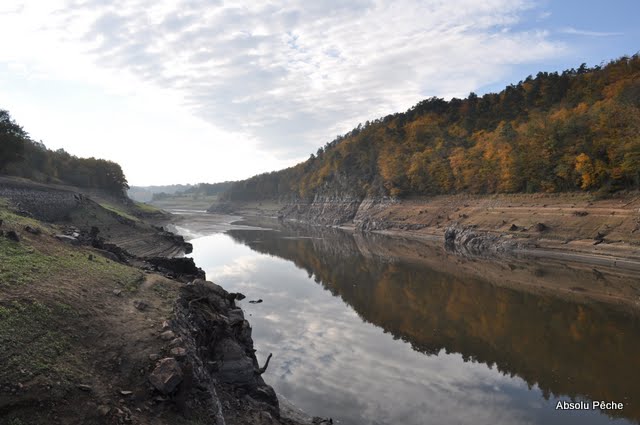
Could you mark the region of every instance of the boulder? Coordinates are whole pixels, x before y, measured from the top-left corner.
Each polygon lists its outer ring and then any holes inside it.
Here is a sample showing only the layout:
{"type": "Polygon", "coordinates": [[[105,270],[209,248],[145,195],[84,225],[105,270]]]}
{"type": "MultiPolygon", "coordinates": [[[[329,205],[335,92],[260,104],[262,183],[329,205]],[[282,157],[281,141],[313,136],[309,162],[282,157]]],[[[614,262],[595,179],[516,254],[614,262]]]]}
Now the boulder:
{"type": "Polygon", "coordinates": [[[133,303],[136,309],[143,311],[147,310],[150,306],[148,303],[142,300],[135,300],[133,303]]]}
{"type": "Polygon", "coordinates": [[[30,226],[25,226],[24,229],[27,232],[35,235],[39,235],[42,233],[40,229],[36,227],[35,228],[30,226]]]}
{"type": "Polygon", "coordinates": [[[169,341],[175,338],[175,334],[173,331],[169,330],[166,331],[160,334],[160,338],[165,341],[169,341]]]}
{"type": "Polygon", "coordinates": [[[170,355],[179,360],[185,358],[186,356],[186,349],[182,347],[175,347],[170,350],[170,355]]]}
{"type": "Polygon", "coordinates": [[[159,361],[155,369],[150,373],[149,380],[154,387],[160,392],[165,395],[167,395],[174,391],[183,378],[183,373],[176,359],[172,358],[164,358],[159,361]]]}
{"type": "Polygon", "coordinates": [[[62,234],[56,234],[55,237],[59,240],[61,241],[70,243],[74,245],[78,245],[79,244],[79,240],[75,237],[62,234]]]}
{"type": "Polygon", "coordinates": [[[6,233],[6,237],[11,240],[17,242],[21,241],[19,236],[15,231],[11,230],[7,232],[6,233]]]}

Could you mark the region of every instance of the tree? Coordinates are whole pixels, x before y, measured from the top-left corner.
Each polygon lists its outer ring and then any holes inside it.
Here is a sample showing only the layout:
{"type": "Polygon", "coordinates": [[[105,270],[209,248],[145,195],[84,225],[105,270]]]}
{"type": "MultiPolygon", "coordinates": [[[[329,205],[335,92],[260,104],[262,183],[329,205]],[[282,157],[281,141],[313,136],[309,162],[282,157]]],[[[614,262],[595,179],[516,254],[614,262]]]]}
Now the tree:
{"type": "Polygon", "coordinates": [[[5,110],[0,110],[0,172],[4,171],[5,167],[9,164],[23,159],[24,153],[25,142],[28,138],[27,133],[17,124],[12,120],[10,114],[5,110]]]}

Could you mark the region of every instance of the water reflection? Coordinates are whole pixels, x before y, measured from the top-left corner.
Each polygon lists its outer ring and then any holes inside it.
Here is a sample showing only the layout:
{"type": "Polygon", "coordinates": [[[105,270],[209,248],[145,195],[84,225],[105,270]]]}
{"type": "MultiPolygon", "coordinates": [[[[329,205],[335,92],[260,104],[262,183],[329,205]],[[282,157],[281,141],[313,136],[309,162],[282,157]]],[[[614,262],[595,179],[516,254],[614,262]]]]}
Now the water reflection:
{"type": "MultiPolygon", "coordinates": [[[[279,392],[313,414],[331,414],[345,424],[501,423],[508,424],[583,424],[612,422],[608,416],[595,412],[559,412],[554,409],[557,398],[568,400],[572,397],[626,402],[624,411],[610,414],[637,421],[640,417],[637,383],[640,377],[639,340],[640,323],[636,315],[624,309],[584,299],[571,293],[559,298],[533,286],[524,291],[516,289],[519,280],[528,279],[565,281],[589,287],[591,275],[581,268],[553,268],[516,262],[509,264],[479,264],[449,256],[436,248],[414,242],[353,235],[337,231],[321,232],[313,229],[283,228],[278,231],[232,230],[226,233],[240,244],[234,244],[223,234],[194,240],[194,254],[212,279],[251,298],[264,298],[264,304],[243,304],[253,317],[254,335],[261,357],[273,351],[274,360],[266,378],[279,392]],[[513,286],[506,277],[497,284],[478,275],[496,279],[501,273],[512,274],[513,286]]],[[[606,274],[610,285],[626,285],[629,279],[606,274]]]]}

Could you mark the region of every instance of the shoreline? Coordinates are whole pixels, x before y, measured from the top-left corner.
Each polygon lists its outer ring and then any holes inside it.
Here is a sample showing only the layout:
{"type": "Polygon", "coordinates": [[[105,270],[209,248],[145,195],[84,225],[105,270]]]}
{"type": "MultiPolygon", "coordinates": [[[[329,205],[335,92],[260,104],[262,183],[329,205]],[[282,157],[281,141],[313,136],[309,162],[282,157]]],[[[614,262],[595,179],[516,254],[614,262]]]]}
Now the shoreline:
{"type": "Polygon", "coordinates": [[[400,200],[382,199],[365,199],[355,205],[352,199],[335,199],[305,203],[249,202],[226,203],[222,211],[227,214],[276,218],[281,220],[339,228],[353,232],[361,231],[417,239],[443,242],[446,229],[453,225],[517,244],[523,248],[515,250],[521,254],[541,258],[564,258],[587,263],[593,259],[600,265],[610,264],[640,272],[640,193],[630,192],[599,200],[587,193],[512,195],[441,195],[432,197],[400,200]]]}

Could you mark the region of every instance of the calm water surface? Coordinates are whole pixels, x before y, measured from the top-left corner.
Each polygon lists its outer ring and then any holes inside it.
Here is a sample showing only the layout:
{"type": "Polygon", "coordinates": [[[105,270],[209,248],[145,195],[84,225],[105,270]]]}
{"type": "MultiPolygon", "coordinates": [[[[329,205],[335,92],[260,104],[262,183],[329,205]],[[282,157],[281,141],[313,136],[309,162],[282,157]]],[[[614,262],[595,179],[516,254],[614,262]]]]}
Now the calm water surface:
{"type": "MultiPolygon", "coordinates": [[[[343,232],[288,227],[279,229],[233,228],[215,218],[202,217],[183,223],[179,230],[192,237],[194,259],[207,272],[207,277],[231,291],[243,292],[248,298],[241,303],[252,326],[259,363],[271,352],[274,356],[264,378],[281,395],[312,415],[331,416],[338,424],[616,424],[639,423],[640,351],[640,322],[635,314],[591,302],[575,301],[513,289],[460,271],[464,267],[437,248],[376,236],[353,235],[343,232]],[[623,412],[577,411],[555,411],[556,402],[573,400],[624,401],[623,412]],[[248,304],[248,300],[263,299],[261,304],[248,304]],[[411,258],[396,253],[420,253],[411,258]]],[[[586,275],[564,266],[557,276],[584,280],[586,275]]],[[[510,264],[508,271],[527,267],[510,264]]],[[[532,272],[532,280],[542,272],[537,269],[532,272]]]]}

